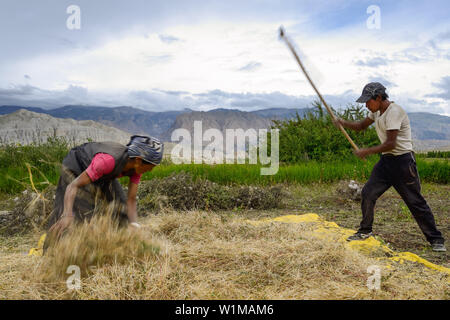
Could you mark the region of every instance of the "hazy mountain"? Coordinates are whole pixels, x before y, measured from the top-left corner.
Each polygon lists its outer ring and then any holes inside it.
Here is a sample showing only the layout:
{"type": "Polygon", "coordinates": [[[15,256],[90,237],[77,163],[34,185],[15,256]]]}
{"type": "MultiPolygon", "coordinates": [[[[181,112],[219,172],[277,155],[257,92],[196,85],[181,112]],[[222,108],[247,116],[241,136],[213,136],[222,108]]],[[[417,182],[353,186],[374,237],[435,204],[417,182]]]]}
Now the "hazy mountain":
{"type": "Polygon", "coordinates": [[[14,106],[1,106],[0,109],[0,115],[3,115],[13,113],[21,109],[39,113],[46,113],[46,110],[38,107],[32,107],[14,106]]]}
{"type": "Polygon", "coordinates": [[[450,140],[413,140],[413,149],[417,152],[424,152],[437,150],[446,151],[450,151],[450,140]]]}
{"type": "Polygon", "coordinates": [[[267,109],[259,110],[251,112],[252,113],[258,115],[262,117],[276,120],[283,119],[291,118],[295,117],[297,112],[301,117],[302,117],[308,113],[308,112],[313,110],[313,108],[304,108],[300,109],[288,108],[271,108],[267,109]]]}
{"type": "Polygon", "coordinates": [[[177,116],[185,111],[150,112],[135,108],[129,107],[114,107],[116,108],[100,107],[72,106],[66,106],[61,108],[50,110],[49,112],[52,116],[60,118],[72,118],[78,120],[85,120],[89,119],[111,126],[115,127],[133,134],[145,134],[157,137],[161,137],[161,133],[165,132],[174,122],[177,116]]]}
{"type": "Polygon", "coordinates": [[[172,126],[164,133],[162,138],[166,141],[171,141],[171,134],[175,129],[182,128],[189,130],[193,137],[194,121],[202,121],[202,131],[204,132],[210,128],[214,128],[218,129],[224,133],[226,129],[237,129],[241,128],[245,130],[252,128],[256,130],[260,129],[269,128],[272,123],[269,116],[263,117],[253,112],[246,112],[237,110],[221,109],[217,109],[209,111],[193,111],[189,113],[182,114],[178,116],[172,126]]]}
{"type": "MultiPolygon", "coordinates": [[[[66,106],[50,110],[38,108],[14,106],[0,106],[0,114],[8,114],[23,109],[46,114],[59,118],[68,118],[78,120],[91,120],[126,131],[131,134],[145,134],[161,138],[167,142],[170,137],[172,131],[177,128],[185,128],[192,131],[194,120],[203,120],[203,130],[210,128],[216,128],[220,130],[227,128],[240,128],[244,129],[253,128],[257,129],[270,127],[272,119],[284,119],[294,117],[297,111],[301,117],[311,109],[307,108],[298,109],[273,108],[248,112],[228,109],[216,109],[206,112],[194,111],[187,109],[180,111],[171,111],[151,112],[131,107],[113,107],[115,108],[96,106],[66,106]]],[[[450,138],[450,117],[421,112],[422,113],[408,113],[411,122],[413,139],[430,141],[431,145],[437,146],[445,145],[450,138]]],[[[418,143],[422,148],[427,145],[418,143]]]]}
{"type": "Polygon", "coordinates": [[[12,106],[0,106],[0,114],[9,114],[18,110],[23,109],[35,112],[42,113],[58,118],[68,118],[78,120],[92,120],[134,134],[145,134],[157,137],[166,140],[170,137],[170,133],[176,128],[187,126],[188,119],[204,120],[207,129],[209,125],[215,128],[222,128],[226,127],[233,128],[264,128],[269,127],[271,123],[270,119],[282,119],[294,117],[297,111],[300,115],[304,115],[309,109],[293,109],[275,108],[246,112],[237,110],[221,109],[216,109],[206,112],[194,112],[192,110],[152,112],[130,107],[124,107],[80,106],[69,105],[60,108],[50,109],[46,109],[30,107],[12,106]],[[194,114],[186,118],[189,113],[194,114]],[[184,116],[178,120],[177,116],[184,116]],[[253,120],[255,124],[250,124],[253,120]]]}
{"type": "Polygon", "coordinates": [[[94,141],[115,141],[126,144],[129,140],[130,134],[121,130],[98,123],[91,120],[79,121],[71,119],[60,119],[44,114],[21,109],[13,113],[0,116],[0,144],[19,143],[23,144],[40,143],[45,142],[50,137],[64,137],[73,145],[84,143],[90,139],[94,141]]]}
{"type": "Polygon", "coordinates": [[[4,106],[0,107],[0,114],[8,114],[21,109],[47,114],[53,117],[60,118],[64,118],[78,120],[92,120],[109,126],[114,127],[133,134],[144,134],[159,137],[172,126],[176,119],[177,115],[191,111],[188,109],[180,111],[151,112],[131,107],[113,107],[115,108],[96,106],[69,106],[53,109],[47,109],[13,106],[4,106]]]}
{"type": "Polygon", "coordinates": [[[443,116],[435,114],[421,112],[419,113],[408,113],[412,129],[412,133],[413,139],[422,140],[450,140],[450,117],[443,116]]]}

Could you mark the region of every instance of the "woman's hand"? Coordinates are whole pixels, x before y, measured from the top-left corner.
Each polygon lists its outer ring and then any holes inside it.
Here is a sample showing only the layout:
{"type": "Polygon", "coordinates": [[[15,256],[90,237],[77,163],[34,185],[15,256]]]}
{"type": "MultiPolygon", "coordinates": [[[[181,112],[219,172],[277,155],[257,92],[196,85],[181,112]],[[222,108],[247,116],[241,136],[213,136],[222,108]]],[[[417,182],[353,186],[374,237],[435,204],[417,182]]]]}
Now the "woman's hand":
{"type": "Polygon", "coordinates": [[[129,228],[133,230],[136,230],[141,228],[141,225],[139,223],[135,222],[131,222],[130,224],[129,222],[129,228]]]}
{"type": "Polygon", "coordinates": [[[63,214],[59,220],[48,230],[55,235],[56,235],[56,238],[60,238],[65,229],[71,225],[74,219],[74,216],[69,214],[65,215],[63,214]]]}

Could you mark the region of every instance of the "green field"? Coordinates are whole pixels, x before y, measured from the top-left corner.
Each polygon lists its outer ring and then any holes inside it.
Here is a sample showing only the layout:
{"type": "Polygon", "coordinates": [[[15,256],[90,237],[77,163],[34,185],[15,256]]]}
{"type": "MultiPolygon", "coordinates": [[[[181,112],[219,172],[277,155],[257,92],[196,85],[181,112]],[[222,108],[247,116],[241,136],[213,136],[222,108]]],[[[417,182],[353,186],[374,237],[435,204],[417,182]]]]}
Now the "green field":
{"type": "MultiPolygon", "coordinates": [[[[372,168],[378,160],[376,156],[364,161],[359,160],[349,161],[338,160],[334,162],[320,162],[312,161],[296,164],[281,165],[276,175],[263,176],[259,173],[262,166],[245,164],[246,165],[232,164],[208,165],[203,164],[163,165],[156,168],[151,172],[144,175],[143,179],[150,179],[154,177],[164,177],[169,175],[174,172],[179,172],[183,171],[191,173],[195,177],[202,177],[215,182],[225,184],[229,183],[246,184],[260,184],[265,185],[279,183],[301,183],[324,182],[332,182],[347,179],[365,180],[369,178],[372,168]]],[[[425,159],[418,159],[417,164],[422,181],[448,184],[450,179],[450,165],[448,160],[442,161],[429,161],[425,159]]]]}
{"type": "MultiPolygon", "coordinates": [[[[298,183],[331,182],[347,179],[367,180],[374,165],[378,160],[379,156],[372,156],[366,162],[356,158],[350,159],[337,159],[333,161],[316,161],[312,160],[291,164],[280,164],[278,172],[274,175],[264,176],[260,174],[261,165],[239,164],[221,164],[217,165],[197,164],[184,164],[176,165],[167,160],[153,170],[143,176],[143,180],[148,180],[154,177],[165,177],[171,174],[183,171],[191,173],[195,177],[200,177],[222,184],[252,184],[267,185],[279,183],[298,183]]],[[[0,193],[15,194],[31,186],[31,177],[36,188],[42,189],[51,184],[57,184],[62,160],[69,150],[66,143],[56,140],[43,145],[17,146],[9,146],[0,148],[0,193]]],[[[446,184],[450,182],[450,166],[449,159],[442,158],[436,159],[426,158],[426,155],[420,155],[417,160],[417,165],[422,181],[446,184]]],[[[126,183],[128,179],[124,178],[121,182],[126,183]]]]}

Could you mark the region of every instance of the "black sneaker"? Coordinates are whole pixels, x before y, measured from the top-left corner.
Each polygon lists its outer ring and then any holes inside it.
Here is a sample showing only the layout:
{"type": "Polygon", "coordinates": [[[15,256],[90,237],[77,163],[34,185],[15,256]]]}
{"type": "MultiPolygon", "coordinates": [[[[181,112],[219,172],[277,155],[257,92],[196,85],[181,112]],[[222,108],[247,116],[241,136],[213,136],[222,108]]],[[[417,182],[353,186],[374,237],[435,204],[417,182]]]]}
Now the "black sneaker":
{"type": "Polygon", "coordinates": [[[446,252],[446,248],[443,243],[433,243],[432,246],[432,250],[436,252],[446,252]]]}
{"type": "Polygon", "coordinates": [[[362,233],[358,232],[353,235],[347,238],[347,241],[362,240],[364,240],[372,236],[373,236],[373,234],[372,232],[368,233],[362,233]]]}

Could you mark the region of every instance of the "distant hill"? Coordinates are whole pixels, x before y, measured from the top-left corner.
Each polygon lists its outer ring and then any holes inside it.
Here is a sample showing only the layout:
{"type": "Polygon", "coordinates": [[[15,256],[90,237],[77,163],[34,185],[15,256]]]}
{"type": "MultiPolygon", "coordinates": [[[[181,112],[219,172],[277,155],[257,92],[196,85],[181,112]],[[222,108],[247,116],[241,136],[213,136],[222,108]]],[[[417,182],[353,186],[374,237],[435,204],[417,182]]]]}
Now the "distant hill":
{"type": "Polygon", "coordinates": [[[183,114],[178,116],[172,126],[164,133],[163,138],[166,141],[171,141],[171,134],[175,129],[184,128],[190,131],[193,137],[194,121],[202,121],[202,128],[203,132],[210,128],[214,128],[218,129],[224,133],[226,129],[236,129],[241,128],[245,130],[252,128],[256,130],[270,127],[271,123],[270,117],[263,117],[253,112],[245,112],[237,110],[218,109],[205,112],[201,111],[195,111],[183,114]]]}
{"type": "Polygon", "coordinates": [[[91,120],[79,121],[71,119],[60,119],[44,114],[21,109],[13,113],[0,116],[0,144],[19,143],[23,144],[40,143],[45,142],[50,137],[65,137],[69,143],[73,145],[84,143],[90,139],[94,141],[115,141],[126,144],[129,140],[130,134],[121,130],[98,123],[91,120]]]}
{"type": "Polygon", "coordinates": [[[260,116],[265,118],[277,120],[284,119],[292,118],[296,116],[297,113],[302,117],[308,113],[308,112],[313,110],[313,108],[271,108],[267,109],[259,110],[251,112],[252,113],[260,116]]]}
{"type": "Polygon", "coordinates": [[[78,120],[85,120],[90,119],[107,125],[115,127],[133,134],[146,134],[160,138],[162,133],[166,131],[174,122],[177,116],[187,111],[150,112],[135,108],[129,107],[118,107],[114,108],[102,107],[66,106],[61,108],[48,111],[52,116],[60,118],[72,118],[78,120]]]}
{"type": "Polygon", "coordinates": [[[421,112],[419,113],[408,113],[412,129],[412,133],[413,139],[420,140],[450,140],[450,117],[434,114],[421,112]]]}
{"type": "Polygon", "coordinates": [[[133,134],[146,134],[160,138],[162,134],[170,128],[179,114],[188,112],[191,110],[177,111],[151,112],[131,107],[114,107],[114,108],[98,106],[79,106],[70,105],[59,108],[53,109],[48,109],[14,106],[0,106],[0,114],[8,114],[23,109],[35,112],[47,114],[53,117],[78,120],[92,120],[109,126],[114,127],[133,134]]]}
{"type": "Polygon", "coordinates": [[[208,123],[215,122],[213,127],[217,128],[231,125],[231,128],[250,127],[249,123],[255,120],[256,128],[260,127],[262,122],[270,127],[271,119],[283,119],[293,117],[297,111],[300,115],[304,115],[309,109],[293,109],[275,108],[246,112],[237,110],[223,109],[216,109],[206,112],[193,111],[189,109],[178,111],[172,111],[152,112],[126,106],[118,107],[86,106],[70,105],[54,109],[46,109],[30,107],[12,106],[0,106],[0,115],[12,113],[21,109],[47,114],[53,117],[60,118],[68,118],[76,120],[92,120],[134,134],[145,134],[166,140],[170,138],[170,134],[177,125],[184,126],[188,120],[185,115],[192,113],[191,119],[196,119],[201,120],[200,114],[207,115],[205,119],[208,123]],[[178,120],[177,116],[185,116],[178,120]],[[236,124],[232,124],[235,120],[236,124]]]}
{"type": "Polygon", "coordinates": [[[415,151],[419,153],[423,152],[439,150],[442,151],[450,151],[450,140],[413,140],[413,147],[415,151]]]}
{"type": "Polygon", "coordinates": [[[10,114],[22,109],[38,113],[46,113],[46,110],[38,107],[32,107],[14,106],[1,106],[0,109],[0,115],[10,114]]]}
{"type": "MultiPolygon", "coordinates": [[[[285,108],[272,108],[248,112],[221,108],[203,112],[189,110],[152,112],[125,106],[119,107],[85,106],[69,105],[64,107],[48,110],[40,108],[13,106],[0,106],[0,114],[9,114],[21,109],[47,114],[53,117],[80,120],[91,120],[126,131],[131,134],[145,134],[154,136],[169,142],[172,131],[177,128],[184,128],[191,130],[195,120],[203,120],[203,130],[210,128],[217,128],[221,130],[225,128],[240,128],[244,129],[253,128],[257,129],[270,127],[272,119],[285,119],[294,117],[297,112],[301,117],[312,109],[308,108],[289,109],[285,108]]],[[[430,141],[430,146],[439,148],[448,145],[446,141],[450,141],[450,117],[421,112],[408,114],[411,122],[413,139],[417,141],[430,141]]],[[[419,142],[415,144],[422,150],[428,145],[419,142]]]]}

